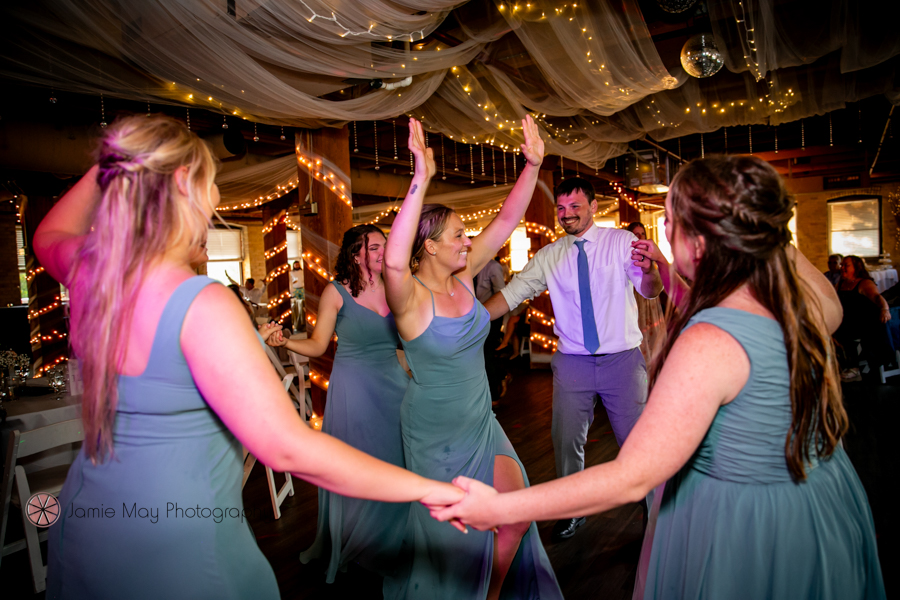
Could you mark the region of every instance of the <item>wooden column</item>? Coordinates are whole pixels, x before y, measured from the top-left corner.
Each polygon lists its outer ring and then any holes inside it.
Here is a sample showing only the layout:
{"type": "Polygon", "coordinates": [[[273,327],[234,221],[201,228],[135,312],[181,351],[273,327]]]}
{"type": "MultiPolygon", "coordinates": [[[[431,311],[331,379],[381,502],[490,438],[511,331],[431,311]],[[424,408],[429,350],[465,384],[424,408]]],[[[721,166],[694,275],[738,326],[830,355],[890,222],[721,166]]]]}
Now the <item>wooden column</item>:
{"type": "MultiPolygon", "coordinates": [[[[305,267],[304,278],[307,326],[307,331],[311,332],[317,316],[319,298],[330,281],[327,276],[322,276],[314,267],[318,267],[332,274],[344,233],[352,226],[352,209],[336,192],[314,177],[315,172],[329,174],[327,169],[313,167],[312,171],[299,162],[300,158],[313,159],[319,157],[329,162],[349,176],[350,169],[349,130],[347,126],[341,129],[323,128],[318,130],[300,131],[295,134],[295,145],[298,156],[299,181],[298,190],[301,207],[305,204],[304,200],[308,192],[317,212],[314,216],[301,216],[301,241],[305,267]]],[[[320,357],[310,359],[311,379],[313,383],[311,390],[314,411],[319,415],[324,414],[325,392],[321,382],[330,378],[336,345],[331,343],[327,351],[320,357]]],[[[352,190],[346,189],[348,197],[352,190]]]]}
{"type": "MultiPolygon", "coordinates": [[[[623,227],[632,222],[640,221],[640,214],[638,210],[628,203],[628,201],[621,196],[619,199],[619,222],[623,227]]],[[[628,196],[633,202],[635,198],[635,194],[626,190],[622,194],[628,196]]]]}
{"type": "Polygon", "coordinates": [[[295,190],[273,201],[263,205],[263,224],[266,272],[266,278],[259,283],[267,286],[268,312],[270,318],[282,324],[291,317],[291,296],[285,216],[288,207],[298,199],[295,190]]]}
{"type": "MultiPolygon", "coordinates": [[[[553,317],[553,309],[547,292],[531,301],[531,316],[530,323],[532,338],[530,360],[532,368],[548,368],[553,351],[553,345],[548,343],[548,348],[544,348],[543,344],[537,336],[542,336],[551,340],[555,340],[552,325],[545,325],[544,321],[549,322],[553,317]],[[537,313],[542,313],[544,317],[539,317],[537,313]]],[[[544,182],[552,195],[554,188],[554,180],[553,171],[548,169],[542,169],[539,178],[539,182],[525,215],[526,222],[545,226],[552,232],[556,223],[555,204],[552,198],[548,198],[539,183],[544,182]]],[[[528,232],[531,243],[530,259],[540,248],[551,243],[553,238],[538,232],[528,232]]]]}
{"type": "Polygon", "coordinates": [[[26,272],[28,284],[30,337],[32,352],[32,361],[36,373],[68,358],[68,332],[61,295],[60,283],[46,273],[33,252],[33,235],[38,225],[54,204],[54,198],[49,196],[29,196],[25,202],[24,212],[22,220],[26,247],[26,272]]]}

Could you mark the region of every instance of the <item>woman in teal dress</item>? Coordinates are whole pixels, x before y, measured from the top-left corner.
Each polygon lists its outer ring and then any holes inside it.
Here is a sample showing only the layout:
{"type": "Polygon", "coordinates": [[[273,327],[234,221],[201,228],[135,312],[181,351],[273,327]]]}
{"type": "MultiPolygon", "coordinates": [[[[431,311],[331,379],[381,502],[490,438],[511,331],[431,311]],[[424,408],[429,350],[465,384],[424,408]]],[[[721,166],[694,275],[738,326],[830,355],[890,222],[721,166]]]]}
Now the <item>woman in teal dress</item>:
{"type": "MultiPolygon", "coordinates": [[[[543,144],[530,117],[523,121],[525,168],[494,221],[470,242],[461,219],[451,209],[437,205],[422,206],[424,194],[435,167],[431,150],[425,147],[422,124],[411,118],[409,146],[416,159],[415,174],[401,211],[395,219],[387,247],[384,272],[388,304],[393,312],[413,377],[401,406],[401,426],[407,467],[416,473],[446,481],[464,475],[509,491],[527,486],[524,469],[491,410],[491,398],[484,367],[483,345],[489,330],[489,313],[473,296],[473,278],[496,253],[518,225],[531,198],[543,156],[543,144]]],[[[494,533],[473,531],[465,535],[429,518],[428,511],[412,505],[406,532],[406,555],[396,576],[385,579],[385,598],[443,600],[499,598],[538,599],[562,598],[561,593],[533,522],[509,523],[494,533]]]]}
{"type": "MultiPolygon", "coordinates": [[[[774,168],[758,158],[736,156],[701,159],[682,167],[673,181],[666,201],[667,237],[673,249],[675,269],[692,283],[669,326],[669,338],[652,371],[653,385],[647,406],[615,461],[589,468],[582,473],[525,490],[502,495],[476,481],[457,481],[469,494],[459,505],[433,512],[440,519],[460,519],[479,529],[529,518],[550,519],[603,511],[640,498],[665,481],[651,544],[643,598],[849,599],[885,597],[871,513],[863,488],[839,441],[849,425],[841,398],[839,374],[830,335],[841,322],[841,307],[833,287],[790,243],[788,225],[794,206],[774,168]]],[[[646,243],[634,242],[636,261],[654,254],[646,243]]]]}
{"type": "Polygon", "coordinates": [[[49,212],[34,235],[34,250],[46,271],[69,288],[71,300],[71,342],[83,366],[83,448],[69,471],[60,499],[60,518],[49,530],[48,598],[277,598],[280,592],[272,570],[250,531],[241,497],[242,445],[273,470],[287,471],[337,493],[393,502],[449,503],[462,495],[447,483],[433,482],[371,457],[305,425],[281,385],[244,310],[230,290],[194,273],[189,264],[206,233],[220,196],[214,182],[216,162],[207,145],[177,120],[160,116],[136,116],[118,120],[103,133],[99,162],[49,212]]]}
{"type": "MultiPolygon", "coordinates": [[[[314,329],[308,340],[288,340],[279,331],[269,338],[269,345],[285,347],[304,356],[314,357],[323,355],[336,332],[338,341],[328,388],[322,430],[371,456],[401,467],[404,463],[400,429],[400,405],[410,379],[396,357],[399,341],[393,317],[387,305],[381,273],[385,243],[384,234],[375,225],[359,225],[345,232],[335,268],[335,280],[322,292],[314,329]]],[[[326,581],[332,583],[338,570],[352,562],[380,574],[390,573],[395,567],[409,505],[377,502],[345,497],[320,487],[317,534],[313,545],[300,556],[304,563],[324,556],[328,558],[326,581]]]]}

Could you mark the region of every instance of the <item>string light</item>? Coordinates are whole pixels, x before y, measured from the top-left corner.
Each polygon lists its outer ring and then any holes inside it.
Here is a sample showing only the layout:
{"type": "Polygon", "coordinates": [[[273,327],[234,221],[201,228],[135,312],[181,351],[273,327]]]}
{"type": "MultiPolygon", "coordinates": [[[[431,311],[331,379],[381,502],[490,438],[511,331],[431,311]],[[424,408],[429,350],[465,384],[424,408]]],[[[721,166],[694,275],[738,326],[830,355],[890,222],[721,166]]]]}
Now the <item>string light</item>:
{"type": "Polygon", "coordinates": [[[307,267],[322,278],[329,282],[334,280],[334,276],[321,266],[321,259],[313,255],[310,251],[306,251],[301,255],[305,260],[304,262],[307,267]]]}
{"type": "Polygon", "coordinates": [[[441,156],[442,168],[442,180],[446,180],[446,166],[444,146],[444,136],[441,134],[440,139],[441,156]]]}
{"type": "Polygon", "coordinates": [[[700,136],[701,148],[701,158],[705,158],[704,134],[704,133],[701,132],[700,136]]]}
{"type": "Polygon", "coordinates": [[[284,126],[281,126],[281,131],[280,140],[282,141],[286,141],[286,136],[284,130],[284,126]]]}
{"type": "Polygon", "coordinates": [[[233,205],[218,206],[216,209],[217,212],[227,212],[235,210],[242,210],[257,207],[283,196],[297,187],[298,182],[293,180],[284,185],[277,185],[275,191],[263,196],[258,197],[255,200],[233,205]]]}
{"type": "Polygon", "coordinates": [[[751,156],[753,153],[752,132],[752,125],[748,125],[749,147],[749,152],[751,156]]]}
{"type": "Polygon", "coordinates": [[[833,146],[833,130],[832,119],[832,115],[833,114],[829,113],[829,146],[833,146]]]}
{"type": "Polygon", "coordinates": [[[469,144],[470,162],[470,168],[471,172],[470,175],[471,177],[470,184],[474,184],[474,167],[473,148],[471,144],[469,144]]]}
{"type": "Polygon", "coordinates": [[[223,122],[221,127],[223,130],[227,130],[228,128],[227,120],[227,116],[223,114],[223,122]]]}
{"type": "Polygon", "coordinates": [[[802,151],[806,151],[805,142],[805,120],[801,118],[801,145],[802,151]]]}
{"type": "Polygon", "coordinates": [[[186,108],[186,122],[187,128],[190,132],[191,129],[190,118],[190,113],[189,108],[190,107],[186,108]]]}
{"type": "Polygon", "coordinates": [[[377,121],[373,121],[373,131],[374,143],[375,161],[375,165],[374,170],[379,170],[380,168],[379,162],[378,145],[377,121]]]}
{"type": "Polygon", "coordinates": [[[454,167],[454,171],[457,172],[459,171],[458,164],[457,141],[455,140],[454,140],[454,161],[455,165],[454,167]]]}
{"type": "Polygon", "coordinates": [[[480,150],[481,160],[481,175],[484,176],[486,175],[485,170],[485,166],[484,147],[482,143],[478,144],[480,150]]]}
{"type": "Polygon", "coordinates": [[[353,127],[354,145],[353,151],[354,153],[358,153],[359,149],[358,148],[358,140],[357,121],[353,121],[352,123],[353,127]]]}
{"type": "Polygon", "coordinates": [[[257,127],[257,123],[254,122],[254,134],[253,141],[255,142],[259,142],[260,140],[260,136],[259,138],[257,127]]]}
{"type": "Polygon", "coordinates": [[[507,166],[506,155],[506,151],[504,148],[502,151],[503,174],[504,181],[504,185],[508,185],[507,166]]]}
{"type": "Polygon", "coordinates": [[[372,31],[376,25],[371,23],[369,28],[365,30],[355,31],[343,25],[338,19],[337,15],[332,11],[330,16],[319,14],[304,1],[300,0],[300,3],[312,13],[312,16],[307,18],[308,22],[312,23],[315,19],[332,22],[344,31],[338,35],[343,38],[349,36],[370,36],[374,38],[383,38],[391,42],[396,37],[397,40],[402,40],[405,36],[410,42],[414,41],[414,34],[419,34],[419,40],[424,39],[424,30],[415,30],[407,34],[403,34],[396,36],[385,34],[386,35],[378,34],[372,31]]]}
{"type": "Polygon", "coordinates": [[[312,160],[301,154],[298,158],[300,163],[306,166],[311,176],[324,185],[333,192],[346,204],[352,207],[352,197],[348,194],[346,184],[336,180],[333,171],[326,174],[322,172],[321,159],[312,160]]]}
{"type": "Polygon", "coordinates": [[[57,308],[61,305],[60,296],[56,296],[55,301],[51,304],[41,309],[37,310],[29,310],[28,315],[28,319],[29,321],[48,313],[57,308]]]}
{"type": "Polygon", "coordinates": [[[397,139],[396,124],[396,120],[392,120],[393,140],[393,147],[394,153],[393,160],[399,160],[398,151],[397,139]]]}
{"type": "Polygon", "coordinates": [[[495,148],[492,144],[491,149],[492,171],[492,179],[493,187],[497,187],[496,174],[495,148]]]}
{"type": "Polygon", "coordinates": [[[778,134],[777,127],[776,125],[774,132],[774,134],[775,154],[778,154],[778,134]]]}
{"type": "Polygon", "coordinates": [[[45,271],[45,270],[42,266],[35,269],[28,270],[26,273],[26,282],[29,283],[39,274],[45,271]]]}
{"type": "Polygon", "coordinates": [[[100,126],[104,129],[107,128],[108,125],[105,118],[105,109],[104,96],[101,92],[100,96],[101,118],[100,126]]]}
{"type": "Polygon", "coordinates": [[[265,257],[267,260],[272,258],[279,253],[287,250],[287,241],[280,244],[271,250],[268,250],[264,252],[265,257]]]}

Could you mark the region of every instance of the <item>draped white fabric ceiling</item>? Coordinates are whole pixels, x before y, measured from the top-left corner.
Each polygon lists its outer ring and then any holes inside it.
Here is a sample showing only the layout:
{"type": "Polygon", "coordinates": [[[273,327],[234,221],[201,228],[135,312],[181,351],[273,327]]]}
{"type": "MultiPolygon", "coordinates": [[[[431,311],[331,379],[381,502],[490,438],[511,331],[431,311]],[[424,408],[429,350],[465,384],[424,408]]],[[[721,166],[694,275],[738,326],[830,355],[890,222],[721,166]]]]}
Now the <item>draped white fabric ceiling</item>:
{"type": "Polygon", "coordinates": [[[596,168],[625,151],[625,142],[648,135],[658,141],[739,124],[781,123],[837,109],[846,103],[881,93],[900,103],[897,69],[900,37],[894,34],[900,3],[857,2],[853,0],[708,0],[709,21],[728,67],[705,81],[688,78],[673,56],[660,57],[636,0],[592,0],[587,3],[424,0],[95,0],[36,0],[4,6],[1,77],[60,89],[196,107],[240,116],[262,123],[303,127],[338,126],[353,120],[387,119],[403,114],[424,118],[426,127],[465,142],[487,142],[516,149],[522,138],[518,122],[527,111],[537,115],[547,134],[547,150],[596,168]],[[409,87],[346,94],[345,100],[320,97],[371,80],[397,81],[412,75],[409,87]],[[438,29],[451,13],[455,23],[450,36],[438,29]]]}

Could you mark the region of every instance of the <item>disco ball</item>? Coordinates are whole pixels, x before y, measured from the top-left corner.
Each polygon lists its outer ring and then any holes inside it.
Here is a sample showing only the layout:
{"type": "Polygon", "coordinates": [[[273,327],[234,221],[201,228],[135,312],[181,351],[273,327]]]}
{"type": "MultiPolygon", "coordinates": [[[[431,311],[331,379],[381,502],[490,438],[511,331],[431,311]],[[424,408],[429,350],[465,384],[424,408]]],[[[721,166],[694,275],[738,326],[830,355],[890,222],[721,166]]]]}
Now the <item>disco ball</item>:
{"type": "Polygon", "coordinates": [[[684,45],[681,52],[681,63],[685,71],[690,75],[697,78],[709,77],[717,73],[722,67],[724,63],[724,57],[718,48],[713,35],[709,33],[702,33],[691,37],[684,45]]]}
{"type": "Polygon", "coordinates": [[[665,11],[669,13],[676,14],[684,12],[691,8],[696,4],[697,0],[657,0],[657,4],[665,11]]]}

